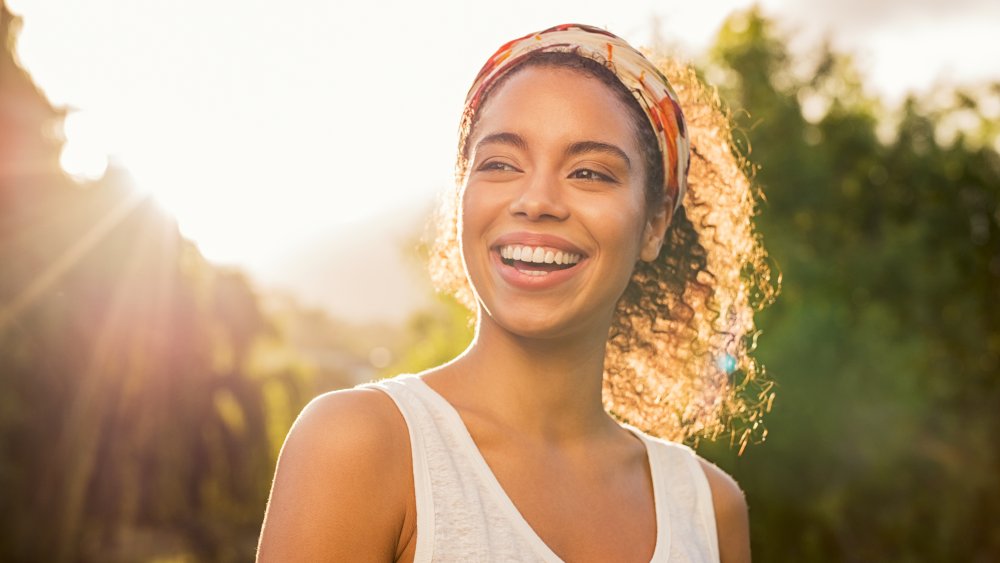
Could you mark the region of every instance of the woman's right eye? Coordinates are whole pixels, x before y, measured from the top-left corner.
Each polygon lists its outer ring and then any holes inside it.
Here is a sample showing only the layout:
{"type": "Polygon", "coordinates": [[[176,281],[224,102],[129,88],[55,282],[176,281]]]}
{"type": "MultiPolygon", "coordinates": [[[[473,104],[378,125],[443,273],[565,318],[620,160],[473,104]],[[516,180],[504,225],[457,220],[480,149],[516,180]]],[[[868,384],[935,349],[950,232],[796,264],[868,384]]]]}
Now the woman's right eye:
{"type": "Polygon", "coordinates": [[[494,160],[485,162],[478,167],[477,170],[482,171],[516,171],[517,169],[508,163],[501,161],[494,160]]]}

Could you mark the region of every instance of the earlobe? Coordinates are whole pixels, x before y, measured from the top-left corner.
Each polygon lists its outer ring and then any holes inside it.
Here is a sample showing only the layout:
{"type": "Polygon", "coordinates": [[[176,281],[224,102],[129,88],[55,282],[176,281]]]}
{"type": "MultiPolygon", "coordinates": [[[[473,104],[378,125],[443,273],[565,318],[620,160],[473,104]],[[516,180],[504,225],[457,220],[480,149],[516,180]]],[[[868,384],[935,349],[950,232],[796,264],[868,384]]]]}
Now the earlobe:
{"type": "Polygon", "coordinates": [[[644,231],[642,245],[640,253],[640,259],[647,262],[655,261],[659,255],[665,235],[666,230],[670,222],[670,215],[667,210],[669,205],[669,197],[667,204],[647,220],[644,231]]]}
{"type": "Polygon", "coordinates": [[[648,236],[644,242],[640,255],[641,260],[648,262],[655,261],[659,254],[662,244],[662,236],[648,236]]]}

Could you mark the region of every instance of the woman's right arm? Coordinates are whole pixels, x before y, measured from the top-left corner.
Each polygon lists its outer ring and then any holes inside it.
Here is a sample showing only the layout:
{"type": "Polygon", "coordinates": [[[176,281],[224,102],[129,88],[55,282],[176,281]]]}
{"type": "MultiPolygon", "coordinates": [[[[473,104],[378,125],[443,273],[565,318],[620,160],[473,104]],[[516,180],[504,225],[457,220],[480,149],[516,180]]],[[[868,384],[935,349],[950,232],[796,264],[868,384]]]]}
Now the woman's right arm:
{"type": "Polygon", "coordinates": [[[405,423],[389,397],[380,391],[362,389],[329,393],[316,398],[304,409],[288,434],[279,458],[258,547],[257,562],[334,561],[394,561],[398,554],[407,514],[408,491],[413,490],[408,437],[405,423]]]}

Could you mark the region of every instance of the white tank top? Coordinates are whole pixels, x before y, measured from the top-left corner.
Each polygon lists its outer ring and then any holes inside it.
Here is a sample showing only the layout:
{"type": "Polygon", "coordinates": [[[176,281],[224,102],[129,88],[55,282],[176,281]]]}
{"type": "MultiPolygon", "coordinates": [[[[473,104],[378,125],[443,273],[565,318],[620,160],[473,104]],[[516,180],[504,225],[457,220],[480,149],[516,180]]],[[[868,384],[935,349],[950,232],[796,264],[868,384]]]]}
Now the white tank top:
{"type": "MultiPolygon", "coordinates": [[[[457,411],[440,395],[414,375],[405,375],[362,386],[381,390],[392,398],[406,421],[411,445],[417,518],[415,562],[535,562],[558,563],[563,562],[536,534],[504,491],[478,449],[457,411]]],[[[656,545],[651,562],[719,562],[719,557],[714,514],[708,482],[692,450],[688,447],[648,436],[630,426],[624,426],[639,437],[645,445],[653,483],[657,532],[656,545]]]]}

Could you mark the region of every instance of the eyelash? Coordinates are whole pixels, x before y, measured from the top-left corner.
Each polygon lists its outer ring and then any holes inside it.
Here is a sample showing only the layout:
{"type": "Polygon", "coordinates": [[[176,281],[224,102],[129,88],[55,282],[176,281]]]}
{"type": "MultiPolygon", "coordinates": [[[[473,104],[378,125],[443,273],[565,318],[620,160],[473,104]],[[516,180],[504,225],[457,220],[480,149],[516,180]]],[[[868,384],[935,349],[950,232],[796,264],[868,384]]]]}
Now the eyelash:
{"type": "Polygon", "coordinates": [[[515,171],[516,169],[511,165],[505,162],[499,161],[488,161],[479,166],[478,170],[483,171],[515,171]]]}
{"type": "Polygon", "coordinates": [[[611,183],[617,183],[612,177],[594,170],[585,168],[573,171],[570,175],[571,178],[580,179],[586,181],[597,181],[611,183]],[[586,174],[585,176],[580,176],[581,173],[586,174]]]}
{"type": "MultiPolygon", "coordinates": [[[[571,172],[569,178],[592,182],[618,183],[615,179],[608,175],[587,168],[583,168],[571,172]]],[[[494,160],[483,163],[478,167],[477,171],[519,171],[514,166],[506,162],[494,160]]]]}

